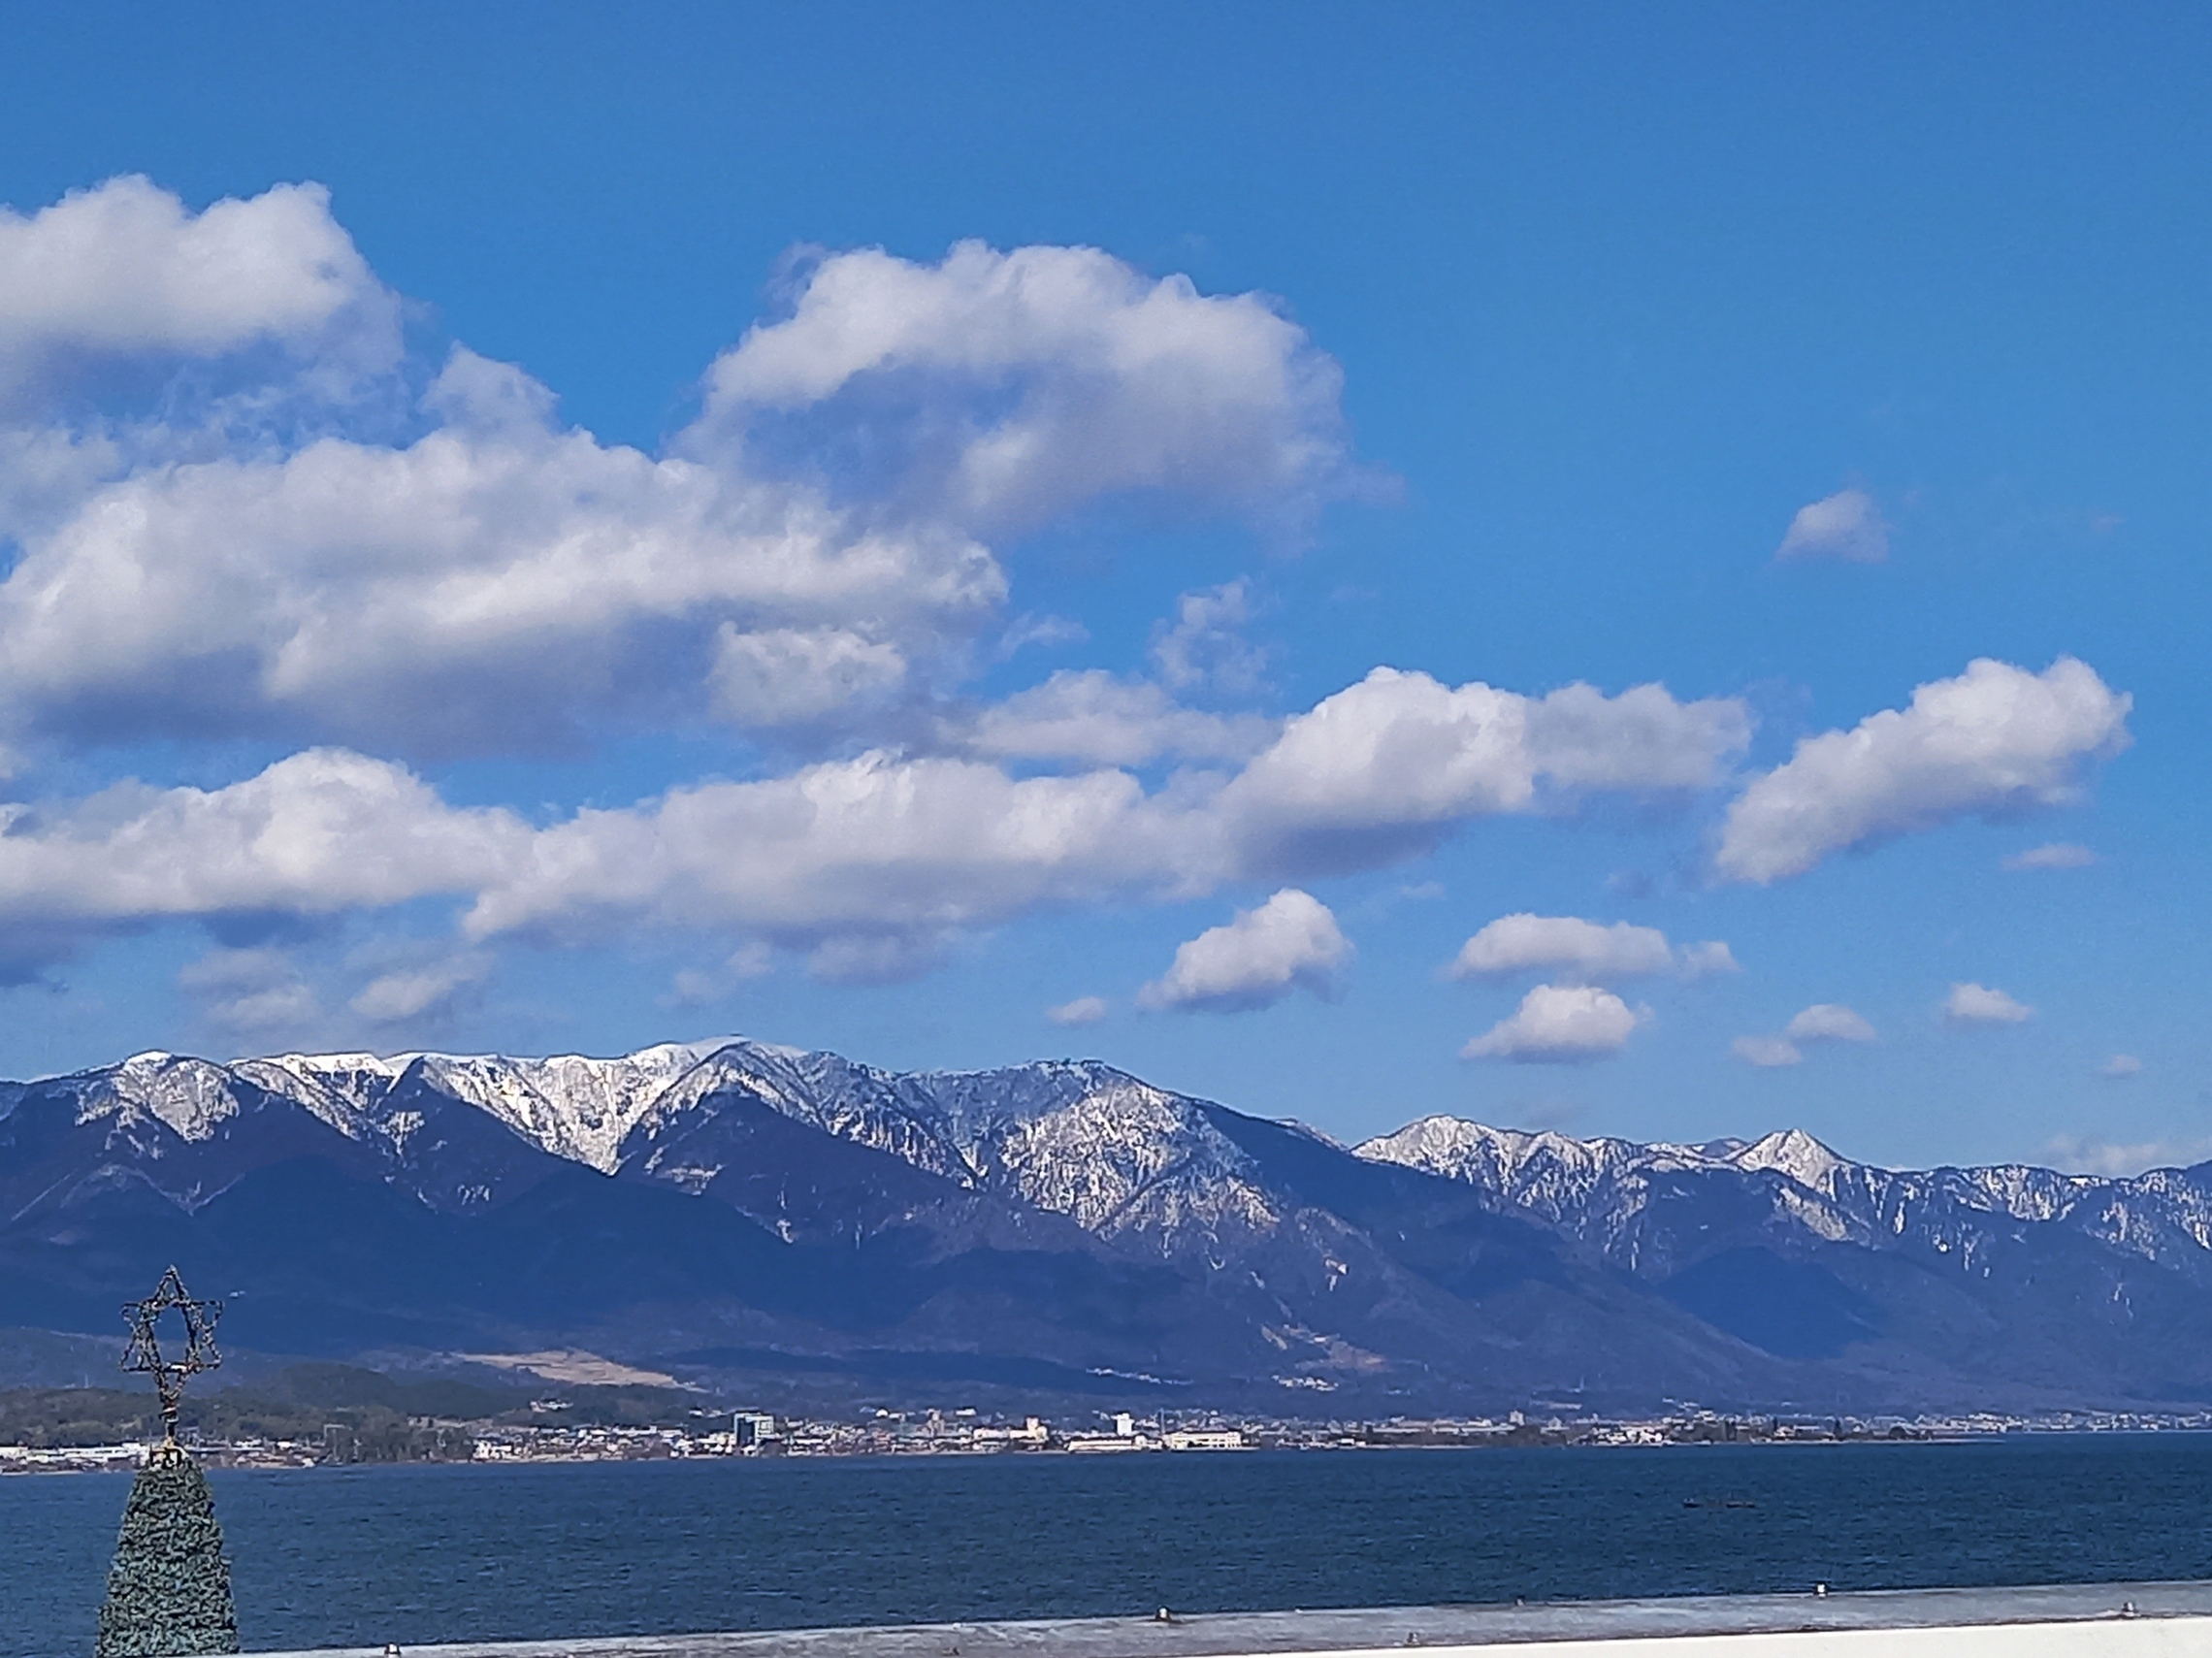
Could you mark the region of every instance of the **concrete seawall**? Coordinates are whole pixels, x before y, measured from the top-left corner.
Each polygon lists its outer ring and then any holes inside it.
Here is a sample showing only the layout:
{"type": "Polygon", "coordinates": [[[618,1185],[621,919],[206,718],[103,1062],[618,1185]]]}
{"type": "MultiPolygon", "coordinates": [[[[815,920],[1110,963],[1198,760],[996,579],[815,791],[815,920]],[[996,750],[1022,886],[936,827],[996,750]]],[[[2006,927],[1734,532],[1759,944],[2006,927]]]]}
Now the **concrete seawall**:
{"type": "MultiPolygon", "coordinates": [[[[1402,1658],[1410,1648],[1448,1658],[1539,1646],[1549,1658],[2212,1658],[2212,1581],[1712,1597],[1605,1602],[1177,1615],[1157,1618],[1067,1619],[411,1646],[403,1658],[1254,1658],[1313,1654],[1336,1658],[1402,1658]]],[[[269,1658],[381,1658],[381,1643],[269,1658]]]]}

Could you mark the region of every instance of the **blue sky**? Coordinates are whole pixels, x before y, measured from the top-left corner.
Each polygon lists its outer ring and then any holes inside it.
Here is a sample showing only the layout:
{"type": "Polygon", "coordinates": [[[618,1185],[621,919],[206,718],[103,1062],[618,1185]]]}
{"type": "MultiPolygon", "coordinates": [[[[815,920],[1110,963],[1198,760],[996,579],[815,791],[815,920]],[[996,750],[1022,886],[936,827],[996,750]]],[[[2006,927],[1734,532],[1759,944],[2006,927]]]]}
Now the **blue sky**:
{"type": "Polygon", "coordinates": [[[729,1029],[907,1067],[1096,1054],[1157,1081],[1356,1138],[1438,1110],[1507,1123],[1685,1140],[1799,1123],[1850,1154],[1898,1163],[2022,1157],[2099,1169],[2212,1154],[2204,1019],[2205,584],[2207,30],[2194,15],[2051,7],[1168,7],[378,8],[98,8],[16,22],[0,134],[0,1074],[34,1075],[153,1046],[225,1055],[303,1046],[611,1051],[729,1029]]]}

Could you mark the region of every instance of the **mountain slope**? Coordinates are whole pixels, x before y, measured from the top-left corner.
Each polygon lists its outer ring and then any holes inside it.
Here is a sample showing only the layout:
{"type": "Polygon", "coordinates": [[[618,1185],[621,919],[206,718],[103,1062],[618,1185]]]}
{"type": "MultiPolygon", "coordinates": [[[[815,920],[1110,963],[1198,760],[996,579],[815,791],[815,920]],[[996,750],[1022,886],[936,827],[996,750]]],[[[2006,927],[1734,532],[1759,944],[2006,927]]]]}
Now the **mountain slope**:
{"type": "Polygon", "coordinates": [[[0,1322],[98,1334],[168,1259],[235,1302],[225,1331],[248,1347],[315,1352],[517,1350],[571,1344],[707,1379],[732,1371],[930,1376],[1092,1391],[1359,1411],[1492,1410],[1538,1402],[1633,1410],[1671,1398],[1820,1410],[2212,1400],[2212,1166],[2113,1181],[2021,1167],[1898,1172],[1851,1162],[1800,1132],[1685,1147],[1524,1133],[1434,1117],[1350,1151],[1309,1131],[1165,1090],[1095,1061],[1051,1061],[978,1072],[893,1073],[827,1054],[732,1039],[662,1046],[618,1058],[294,1054],[229,1063],[151,1054],[69,1077],[0,1086],[0,1322]]]}
{"type": "Polygon", "coordinates": [[[1524,1217],[1655,1287],[1707,1321],[1780,1356],[1839,1360],[1860,1368],[1931,1371],[1986,1386],[2002,1383],[2070,1395],[2200,1399],[2212,1393],[2212,1232],[2206,1225],[2212,1164],[2123,1180],[2072,1175],[2020,1165],[1901,1172],[1850,1162],[1799,1131],[1689,1148],[1520,1133],[1434,1117],[1355,1148],[1360,1159],[1433,1173],[1464,1186],[1496,1215],[1524,1217]]]}

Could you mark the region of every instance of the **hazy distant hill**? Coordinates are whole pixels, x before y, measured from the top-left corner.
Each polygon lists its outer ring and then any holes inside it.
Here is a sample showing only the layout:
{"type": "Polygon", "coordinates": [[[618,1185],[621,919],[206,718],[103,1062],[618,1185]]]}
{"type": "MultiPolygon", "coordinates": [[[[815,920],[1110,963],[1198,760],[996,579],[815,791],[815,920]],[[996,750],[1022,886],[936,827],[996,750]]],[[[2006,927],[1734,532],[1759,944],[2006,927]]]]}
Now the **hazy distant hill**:
{"type": "Polygon", "coordinates": [[[654,1048],[618,1059],[297,1055],[217,1063],[158,1054],[43,1083],[0,1085],[0,1325],[111,1335],[118,1306],[174,1258],[201,1292],[231,1296],[224,1335],[265,1352],[513,1352],[569,1346],[689,1377],[745,1370],[1227,1402],[1292,1412],[1474,1409],[1576,1399],[1605,1410],[1677,1400],[1807,1409],[2212,1402],[2212,1164],[2117,1181],[2018,1167],[1893,1172],[1849,1162],[1799,1132],[1692,1147],[1526,1134],[1436,1117],[1349,1151],[1311,1131],[1162,1090],[1096,1062],[1045,1061],[989,1072],[895,1074],[826,1055],[735,1040],[654,1048]]]}

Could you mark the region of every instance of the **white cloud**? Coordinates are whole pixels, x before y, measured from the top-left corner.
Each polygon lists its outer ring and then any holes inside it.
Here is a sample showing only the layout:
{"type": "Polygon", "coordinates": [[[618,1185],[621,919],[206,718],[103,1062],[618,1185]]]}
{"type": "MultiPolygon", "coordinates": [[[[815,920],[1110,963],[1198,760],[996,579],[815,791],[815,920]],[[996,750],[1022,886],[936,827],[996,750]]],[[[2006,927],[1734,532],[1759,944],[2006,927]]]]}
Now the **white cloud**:
{"type": "Polygon", "coordinates": [[[2212,1139],[2198,1138],[2170,1139],[2130,1144],[2061,1136],[2049,1142],[2045,1152],[2060,1168],[2113,1178],[2131,1178],[2155,1168],[2186,1168],[2212,1157],[2212,1139]]]}
{"type": "Polygon", "coordinates": [[[787,629],[749,633],[725,620],[716,631],[715,656],[708,676],[716,712],[741,727],[768,729],[801,725],[891,699],[905,686],[909,666],[898,647],[843,628],[787,629]]]}
{"type": "Polygon", "coordinates": [[[375,1024],[401,1024],[444,1012],[459,992],[484,979],[492,967],[488,956],[472,952],[378,975],[350,1000],[351,1011],[375,1024]]]}
{"type": "Polygon", "coordinates": [[[755,327],[707,373],[705,411],[691,449],[772,446],[779,427],[828,404],[865,413],[875,448],[905,460],[891,492],[922,512],[987,534],[1018,533],[1098,497],[1146,491],[1297,530],[1350,480],[1337,365],[1260,295],[1203,296],[1182,276],[1154,280],[1096,248],[1033,246],[1003,252],[968,241],[932,266],[869,249],[826,256],[799,279],[789,319],[755,327]]]}
{"type": "Polygon", "coordinates": [[[1690,978],[1739,970],[1725,942],[1708,941],[1675,949],[1659,929],[1625,923],[1600,924],[1574,917],[1547,917],[1520,912],[1493,920],[1466,941],[1446,974],[1451,978],[1499,977],[1529,971],[1565,976],[1578,982],[1600,982],[1676,971],[1690,978]]]}
{"type": "Polygon", "coordinates": [[[1110,1006],[1102,997],[1088,995],[1044,1010],[1046,1019],[1055,1024],[1066,1027],[1079,1027],[1095,1024],[1106,1018],[1110,1006]]]}
{"type": "MultiPolygon", "coordinates": [[[[476,938],[516,931],[558,937],[645,926],[753,927],[789,948],[812,948],[830,936],[944,938],[1036,908],[1120,897],[1189,897],[1232,880],[1275,875],[1289,862],[1370,868],[1436,839],[1480,811],[1526,809],[1548,759],[1526,745],[1525,699],[1476,687],[1506,727],[1393,720],[1391,708],[1358,707],[1361,699],[1415,680],[1417,697],[1449,704],[1456,696],[1421,675],[1371,679],[1287,723],[1283,735],[1227,783],[1204,773],[1179,773],[1155,795],[1122,770],[1015,778],[977,761],[874,753],[759,781],[685,787],[633,808],[585,810],[534,835],[526,855],[480,892],[468,925],[476,938]]],[[[1068,714],[1061,736],[1132,754],[1163,740],[1132,719],[1082,728],[1086,698],[1117,715],[1129,710],[1105,682],[1074,680],[977,731],[1015,750],[1023,722],[1068,714]]],[[[1677,704],[1655,691],[1685,724],[1725,736],[1741,729],[1737,705],[1677,704]]],[[[1631,788],[1690,772],[1624,756],[1622,783],[1631,788]]],[[[1652,699],[1635,696],[1624,723],[1634,732],[1651,724],[1652,699]]],[[[1151,703],[1180,740],[1190,729],[1151,703]]]]}
{"type": "Polygon", "coordinates": [[[1971,983],[1955,983],[1941,1007],[1947,1022],[1960,1025],[1977,1025],[2017,1024],[2032,1018],[2033,1010],[2004,992],[1971,983]]]}
{"type": "Polygon", "coordinates": [[[1801,1045],[1830,1042],[1870,1042],[1876,1039],[1875,1029],[1862,1015],[1842,1004],[1813,1004],[1794,1015],[1780,1034],[1740,1036],[1732,1043],[1732,1053],[1742,1061],[1765,1069],[1802,1064],[1805,1057],[1801,1045]]]}
{"type": "MultiPolygon", "coordinates": [[[[1277,866],[1286,845],[1328,843],[1336,862],[1374,867],[1487,805],[1527,805],[1530,793],[1486,786],[1481,766],[1494,761],[1508,778],[1540,773],[1545,757],[1518,751],[1497,761],[1486,728],[1415,729],[1410,744],[1387,717],[1345,725],[1325,701],[1319,722],[1336,730],[1273,742],[1239,778],[1177,772],[1155,794],[1120,769],[1017,778],[983,761],[875,752],[759,780],[695,784],[627,808],[589,808],[537,829],[506,811],[451,809],[406,768],[341,750],[309,750],[227,789],[155,791],[131,783],[77,804],[0,808],[0,910],[12,960],[51,959],[81,930],[239,913],[332,914],[446,894],[472,898],[464,930],[472,941],[521,934],[547,942],[605,937],[634,928],[719,931],[809,953],[817,976],[876,980],[924,970],[955,935],[1047,906],[1196,896],[1277,866]],[[1356,831],[1346,835],[1343,797],[1300,783],[1298,748],[1346,788],[1374,775],[1398,791],[1351,803],[1356,831]],[[1450,760],[1453,740],[1482,751],[1443,795],[1428,789],[1416,765],[1423,757],[1450,760]]],[[[1232,723],[1195,729],[1172,708],[1147,702],[1166,737],[1190,748],[1246,742],[1232,723]]],[[[1481,688],[1521,740],[1520,698],[1481,688]]],[[[1710,711],[1687,704],[1684,721],[1708,721],[1710,711]]]]}
{"type": "Polygon", "coordinates": [[[1796,1042],[1837,1041],[1858,1043],[1873,1042],[1877,1034],[1870,1023],[1850,1007],[1840,1004],[1814,1004],[1804,1009],[1792,1018],[1784,1029],[1784,1036],[1796,1042]]]}
{"type": "Polygon", "coordinates": [[[1526,971],[1565,972],[1579,980],[1600,981],[1666,972],[1675,965],[1675,955],[1662,931],[1622,922],[1608,926],[1573,917],[1545,917],[1522,912],[1493,920],[1466,941],[1448,972],[1454,978],[1505,976],[1526,971]]]}
{"type": "Polygon", "coordinates": [[[1048,650],[1088,641],[1090,633],[1080,622],[1057,615],[1025,613],[1013,619],[1001,630],[994,650],[995,660],[1005,661],[1031,647],[1048,650]]]}
{"type": "Polygon", "coordinates": [[[1181,945],[1167,974],[1140,990],[1137,1002],[1144,1008],[1225,1012],[1268,1007],[1299,988],[1327,1000],[1340,993],[1342,974],[1353,952],[1327,907],[1302,891],[1284,888],[1263,904],[1181,945]]]}
{"type": "Polygon", "coordinates": [[[948,737],[975,755],[1015,760],[1060,760],[1097,766],[1137,765],[1167,754],[1197,760],[1241,760],[1268,746],[1279,731],[1279,722],[1254,715],[1218,715],[1181,706],[1158,685],[1125,680],[1102,670],[1061,670],[1044,682],[981,710],[962,733],[956,726],[948,737]]]}
{"type": "Polygon", "coordinates": [[[403,768],[342,751],[310,750],[276,762],[252,778],[211,792],[188,787],[160,790],[126,781],[66,808],[0,807],[0,911],[36,914],[49,905],[80,918],[134,921],[159,917],[279,912],[316,916],[402,902],[431,892],[470,892],[495,875],[529,843],[527,827],[504,809],[448,808],[424,782],[403,768]]]}
{"type": "Polygon", "coordinates": [[[697,722],[712,696],[721,716],[778,725],[818,714],[842,695],[877,701],[897,687],[909,661],[946,660],[997,612],[1006,579],[987,550],[957,536],[869,531],[788,486],[732,481],[702,469],[535,425],[493,430],[442,428],[401,450],[327,438],[288,456],[221,459],[152,470],[105,486],[49,534],[32,537],[0,590],[0,700],[17,723],[78,735],[315,736],[408,754],[447,755],[571,747],[607,726],[697,722]],[[864,634],[832,619],[869,617],[864,634]]]}
{"type": "Polygon", "coordinates": [[[1240,579],[1213,589],[1187,592],[1179,597],[1175,620],[1156,630],[1151,653],[1163,682],[1178,691],[1188,691],[1204,685],[1227,693],[1249,693],[1258,688],[1265,664],[1265,653],[1246,639],[1241,630],[1252,613],[1247,581],[1240,579]]]}
{"type": "Polygon", "coordinates": [[[227,1032],[242,1036],[264,1036],[276,1031],[296,1031],[319,1020],[321,1012],[317,997],[286,952],[271,947],[215,950],[181,968],[177,977],[179,988],[199,1000],[205,1017],[227,1032]]]}
{"type": "Polygon", "coordinates": [[[772,974],[775,967],[773,948],[764,941],[756,940],[740,947],[716,968],[681,968],[672,975],[669,992],[663,1000],[666,1005],[696,1008],[724,1000],[741,984],[772,974]]]}
{"type": "Polygon", "coordinates": [[[1569,796],[1583,789],[1659,793],[1706,788],[1722,780],[1728,766],[1748,743],[1752,719],[1743,701],[1723,697],[1679,702],[1658,683],[1640,685],[1610,698],[1586,683],[1576,683],[1524,702],[1525,739],[1539,778],[1552,790],[1569,796]]]}
{"type": "Polygon", "coordinates": [[[1741,971],[1727,942],[1714,940],[1681,946],[1677,952],[1677,960],[1680,971],[1688,978],[1702,978],[1741,971]]]}
{"type": "Polygon", "coordinates": [[[255,776],[214,791],[120,783],[83,800],[39,806],[0,805],[0,977],[17,977],[73,954],[84,938],[164,920],[280,915],[312,917],[383,907],[437,894],[465,894],[479,889],[528,850],[529,828],[504,809],[448,808],[426,784],[403,768],[341,751],[311,750],[277,762],[255,776]]]}
{"type": "Polygon", "coordinates": [[[2098,1075],[2110,1080],[2124,1080],[2131,1079],[2140,1074],[2143,1068],[2142,1061],[2134,1056],[2123,1054],[2114,1054],[2098,1067],[2098,1075]]]}
{"type": "Polygon", "coordinates": [[[664,1005],[690,1008],[704,1006],[720,1000],[729,992],[729,982],[719,974],[695,968],[682,968],[671,976],[669,991],[663,999],[664,1005]]]}
{"type": "MultiPolygon", "coordinates": [[[[168,740],[315,745],[223,789],[114,787],[83,799],[0,806],[0,975],[31,971],[90,936],[165,920],[330,915],[447,895],[469,905],[464,940],[600,938],[631,927],[700,930],[804,954],[817,976],[873,980],[921,970],[962,932],[1046,906],[1203,895],[1232,882],[1387,863],[1487,813],[1564,810],[1591,791],[1674,792],[1716,783],[1747,740],[1742,703],[1574,685],[1538,698],[1384,669],[1287,721],[1181,707],[1172,683],[1227,691],[1253,679],[1245,583],[1186,594],[1155,643],[1160,683],[1071,672],[982,708],[957,699],[1004,615],[1007,574],[983,540],[1125,491],[1294,529],[1350,478],[1334,363],[1261,297],[1203,297],[1179,277],[1156,282],[1091,249],[961,247],[935,266],[867,252],[825,257],[799,277],[790,319],[755,329],[713,368],[701,423],[659,457],[562,427],[548,387],[456,345],[433,378],[400,358],[399,308],[309,185],[191,211],[143,180],[121,180],[0,228],[0,533],[20,547],[0,583],[0,766],[73,749],[168,740]],[[455,808],[391,759],[558,753],[718,719],[840,759],[742,782],[706,782],[535,827],[508,811],[455,808]],[[1154,790],[1120,769],[1011,776],[1006,765],[1128,766],[1186,762],[1154,790]],[[123,402],[79,419],[94,390],[123,402]]],[[[438,1002],[438,968],[387,963],[360,1017],[420,1017],[438,1002]]]]}
{"type": "Polygon", "coordinates": [[[1637,686],[1613,699],[1578,684],[1535,699],[1474,682],[1452,690],[1425,674],[1382,667],[1287,722],[1281,736],[1222,791],[1219,809],[1254,868],[1331,871],[1364,866],[1427,848],[1475,816],[1530,811],[1588,790],[1657,792],[1708,786],[1748,740],[1749,714],[1733,699],[1678,702],[1659,685],[1637,686]]]}
{"type": "Polygon", "coordinates": [[[1805,872],[1835,852],[1938,825],[1967,814],[2002,815],[2077,799],[2088,765],[2126,747],[2130,697],[2112,692],[2090,667],[2073,658],[2062,658],[2040,675],[1985,658],[1974,661],[1961,677],[1919,686],[1907,709],[1876,712],[1848,731],[1831,731],[1800,741],[1790,762],[1754,780],[1728,810],[1715,861],[1723,877],[1763,884],[1805,872]]]}
{"type": "Polygon", "coordinates": [[[905,760],[873,753],[766,780],[699,784],[633,808],[588,809],[538,831],[478,894],[467,926],[477,939],[518,931],[550,938],[602,935],[633,926],[738,928],[799,950],[849,939],[814,968],[832,977],[878,977],[911,969],[923,959],[895,941],[916,939],[930,949],[958,930],[994,924],[1037,906],[1212,886],[1220,867],[1185,811],[1147,797],[1134,777],[1116,771],[1012,779],[993,765],[947,759],[905,760]]]}
{"type": "Polygon", "coordinates": [[[1793,518],[1775,556],[1779,560],[1826,558],[1862,563],[1880,563],[1888,558],[1888,531],[1872,499],[1865,491],[1850,488],[1802,507],[1793,518]]]}
{"type": "Polygon", "coordinates": [[[249,200],[224,199],[194,215],[178,198],[140,177],[120,177],[25,216],[0,207],[0,404],[68,356],[210,358],[267,341],[295,354],[350,355],[361,369],[389,365],[399,352],[398,307],[329,212],[328,192],[316,184],[278,185],[249,200]]]}
{"type": "Polygon", "coordinates": [[[2089,847],[2075,843],[2059,842],[2041,845],[2006,856],[2001,861],[2002,869],[2014,872],[2071,869],[2089,866],[2098,862],[2097,854],[2089,847]]]}
{"type": "MultiPolygon", "coordinates": [[[[459,346],[412,408],[399,366],[399,301],[377,282],[314,186],[286,186],[197,214],[143,179],[119,179],[24,218],[0,211],[0,532],[23,549],[0,588],[0,742],[224,738],[343,743],[412,759],[575,751],[610,734],[725,719],[759,731],[913,736],[912,704],[934,705],[963,674],[1005,600],[1006,576],[976,534],[1009,532],[1132,489],[1187,509],[1298,522],[1350,480],[1335,363],[1257,296],[1201,297],[1180,276],[1155,282],[1094,249],[962,247],[933,267],[867,251],[823,258],[800,282],[790,319],[755,329],[711,370],[703,419],[661,459],[558,427],[548,388],[459,346]],[[32,380],[89,352],[142,363],[179,353],[224,359],[227,390],[122,379],[136,403],[78,432],[61,415],[80,388],[32,380]],[[816,422],[796,449],[766,429],[800,414],[816,422]],[[892,470],[838,464],[856,437],[892,470]],[[11,375],[32,424],[6,426],[11,375]],[[380,375],[374,410],[358,400],[363,375],[380,375]]],[[[1187,596],[1166,657],[1230,690],[1252,659],[1235,634],[1244,587],[1187,596]]]]}
{"type": "Polygon", "coordinates": [[[1743,1062],[1762,1068],[1778,1068],[1798,1065],[1803,1062],[1804,1056],[1799,1048],[1784,1036],[1752,1035],[1736,1038],[1731,1046],[1732,1053],[1743,1062]]]}
{"type": "Polygon", "coordinates": [[[1592,986],[1556,986],[1545,984],[1530,989],[1514,1013],[1461,1049],[1462,1058],[1496,1058],[1521,1063],[1578,1063],[1616,1055],[1646,1014],[1630,1008],[1614,993],[1592,986]]]}

